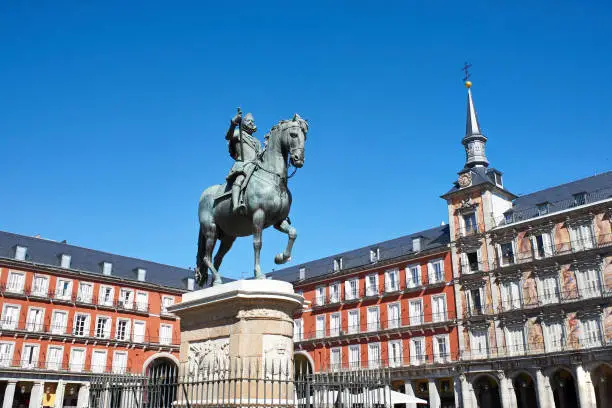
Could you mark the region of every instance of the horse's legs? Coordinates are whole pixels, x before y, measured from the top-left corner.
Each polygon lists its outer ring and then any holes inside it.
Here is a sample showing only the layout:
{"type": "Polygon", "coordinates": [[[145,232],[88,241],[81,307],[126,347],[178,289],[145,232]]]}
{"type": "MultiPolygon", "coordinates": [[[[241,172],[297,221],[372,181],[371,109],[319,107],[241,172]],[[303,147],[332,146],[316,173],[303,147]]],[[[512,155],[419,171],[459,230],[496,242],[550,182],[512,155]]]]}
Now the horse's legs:
{"type": "Polygon", "coordinates": [[[261,209],[256,209],[253,215],[253,236],[254,258],[254,277],[257,279],[265,279],[265,275],[261,273],[260,260],[260,253],[262,246],[262,233],[265,220],[265,212],[261,209]]]}
{"type": "Polygon", "coordinates": [[[274,224],[274,228],[288,235],[288,241],[286,249],[283,252],[276,255],[274,261],[277,264],[284,264],[290,259],[291,255],[292,247],[297,236],[297,231],[286,219],[275,225],[274,224]]]}
{"type": "Polygon", "coordinates": [[[222,284],[222,280],[216,268],[212,262],[212,253],[217,239],[216,230],[216,226],[213,221],[210,224],[206,225],[204,233],[205,235],[205,251],[203,261],[206,266],[210,269],[213,274],[214,279],[212,284],[213,286],[217,285],[222,284]]]}
{"type": "Polygon", "coordinates": [[[220,239],[220,246],[214,258],[214,267],[218,270],[226,253],[230,250],[236,238],[228,235],[223,235],[220,239]]]}

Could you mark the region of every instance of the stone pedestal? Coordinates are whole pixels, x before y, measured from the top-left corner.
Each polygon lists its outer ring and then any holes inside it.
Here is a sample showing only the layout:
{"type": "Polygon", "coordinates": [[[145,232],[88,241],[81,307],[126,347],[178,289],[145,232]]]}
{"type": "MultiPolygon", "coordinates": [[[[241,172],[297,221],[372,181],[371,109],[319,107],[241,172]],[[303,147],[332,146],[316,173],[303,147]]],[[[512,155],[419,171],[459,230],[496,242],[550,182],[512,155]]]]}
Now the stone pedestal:
{"type": "Polygon", "coordinates": [[[184,294],[181,303],[171,306],[169,310],[180,317],[181,327],[180,357],[182,362],[179,373],[180,377],[198,385],[187,389],[177,396],[177,405],[187,405],[186,400],[190,400],[190,405],[243,404],[248,402],[254,404],[286,403],[293,398],[293,368],[291,363],[293,356],[293,312],[302,305],[303,298],[295,294],[290,283],[272,280],[241,280],[184,294]]]}

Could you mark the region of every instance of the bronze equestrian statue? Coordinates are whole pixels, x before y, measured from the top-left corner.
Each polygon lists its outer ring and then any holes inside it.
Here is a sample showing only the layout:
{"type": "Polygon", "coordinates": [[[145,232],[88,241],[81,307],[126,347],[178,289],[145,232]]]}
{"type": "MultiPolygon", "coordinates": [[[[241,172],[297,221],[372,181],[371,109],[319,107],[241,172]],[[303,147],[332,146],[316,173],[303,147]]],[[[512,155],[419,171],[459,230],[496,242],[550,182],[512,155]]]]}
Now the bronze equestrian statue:
{"type": "Polygon", "coordinates": [[[288,218],[292,200],[287,184],[288,179],[287,170],[290,162],[296,169],[304,165],[304,149],[308,127],[308,123],[297,114],[290,120],[282,120],[272,128],[266,138],[266,147],[262,150],[258,140],[252,135],[257,130],[252,114],[247,114],[243,119],[240,111],[232,120],[226,138],[229,144],[230,155],[236,160],[224,184],[211,186],[204,191],[200,199],[198,212],[200,224],[198,243],[196,278],[200,287],[207,282],[209,269],[213,275],[212,285],[222,284],[222,280],[218,271],[223,259],[237,237],[253,235],[254,257],[254,278],[259,279],[266,279],[260,268],[260,253],[262,245],[262,230],[271,226],[288,235],[288,242],[285,250],[274,257],[275,264],[282,264],[290,260],[292,247],[297,235],[295,228],[291,226],[288,218]],[[221,243],[213,260],[213,251],[218,239],[221,243]]]}

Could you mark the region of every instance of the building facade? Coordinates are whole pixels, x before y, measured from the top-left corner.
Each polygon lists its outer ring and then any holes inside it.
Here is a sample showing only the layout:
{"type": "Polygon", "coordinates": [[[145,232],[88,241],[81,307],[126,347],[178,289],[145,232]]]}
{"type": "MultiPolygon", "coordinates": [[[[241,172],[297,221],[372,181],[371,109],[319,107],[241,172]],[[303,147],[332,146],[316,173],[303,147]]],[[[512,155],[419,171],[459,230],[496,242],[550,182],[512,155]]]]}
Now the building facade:
{"type": "Polygon", "coordinates": [[[20,407],[85,407],[88,403],[88,386],[91,376],[103,373],[134,373],[145,374],[157,367],[173,368],[178,365],[180,327],[176,318],[166,311],[166,307],[181,300],[181,296],[187,289],[193,289],[192,271],[87,249],[53,241],[0,232],[0,400],[3,408],[20,407]]]}

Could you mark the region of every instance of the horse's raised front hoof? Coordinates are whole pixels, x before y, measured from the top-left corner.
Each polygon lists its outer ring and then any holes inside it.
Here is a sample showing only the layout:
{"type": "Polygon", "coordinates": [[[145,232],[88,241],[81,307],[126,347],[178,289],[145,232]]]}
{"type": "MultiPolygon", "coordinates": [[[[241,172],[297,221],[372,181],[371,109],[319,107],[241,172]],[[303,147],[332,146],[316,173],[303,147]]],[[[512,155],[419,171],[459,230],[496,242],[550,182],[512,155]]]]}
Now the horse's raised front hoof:
{"type": "Polygon", "coordinates": [[[282,264],[286,263],[289,259],[289,257],[285,257],[284,254],[280,253],[276,255],[274,259],[275,264],[282,264]]]}

